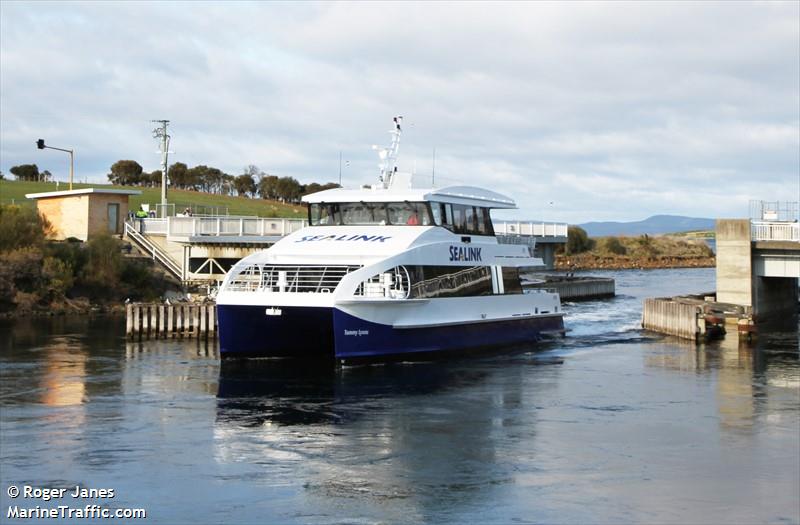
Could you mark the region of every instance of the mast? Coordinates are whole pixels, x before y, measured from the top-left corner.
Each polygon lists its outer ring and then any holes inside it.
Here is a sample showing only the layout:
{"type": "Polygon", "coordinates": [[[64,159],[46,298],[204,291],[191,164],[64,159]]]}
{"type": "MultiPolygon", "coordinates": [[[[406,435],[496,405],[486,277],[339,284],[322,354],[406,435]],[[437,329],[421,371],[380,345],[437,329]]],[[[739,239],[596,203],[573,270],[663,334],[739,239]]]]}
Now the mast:
{"type": "Polygon", "coordinates": [[[382,148],[376,145],[372,145],[372,149],[377,151],[380,161],[378,165],[380,169],[379,182],[382,187],[387,188],[391,185],[393,175],[397,170],[396,162],[398,155],[400,142],[400,138],[402,131],[401,124],[403,116],[397,116],[393,118],[393,129],[389,131],[391,138],[391,145],[387,148],[382,148]]]}

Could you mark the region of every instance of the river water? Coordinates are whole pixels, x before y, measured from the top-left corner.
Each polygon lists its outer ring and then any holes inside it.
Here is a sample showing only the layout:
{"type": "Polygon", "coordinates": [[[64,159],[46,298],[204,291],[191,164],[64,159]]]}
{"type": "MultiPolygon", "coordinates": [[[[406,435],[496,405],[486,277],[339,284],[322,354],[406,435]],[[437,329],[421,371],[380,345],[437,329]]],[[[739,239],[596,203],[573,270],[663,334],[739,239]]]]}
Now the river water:
{"type": "Polygon", "coordinates": [[[355,367],[337,371],[315,369],[310,363],[292,367],[219,365],[214,345],[188,341],[125,342],[123,321],[104,318],[17,321],[0,325],[0,467],[2,522],[28,521],[7,518],[8,506],[47,507],[96,503],[109,508],[145,508],[148,516],[142,523],[703,523],[800,523],[800,368],[796,322],[761,335],[756,344],[739,343],[736,337],[701,346],[638,330],[642,298],[714,290],[714,269],[592,272],[617,278],[617,298],[565,305],[569,336],[507,355],[434,363],[355,367]],[[114,488],[114,498],[49,500],[7,496],[9,486],[114,488]]]}

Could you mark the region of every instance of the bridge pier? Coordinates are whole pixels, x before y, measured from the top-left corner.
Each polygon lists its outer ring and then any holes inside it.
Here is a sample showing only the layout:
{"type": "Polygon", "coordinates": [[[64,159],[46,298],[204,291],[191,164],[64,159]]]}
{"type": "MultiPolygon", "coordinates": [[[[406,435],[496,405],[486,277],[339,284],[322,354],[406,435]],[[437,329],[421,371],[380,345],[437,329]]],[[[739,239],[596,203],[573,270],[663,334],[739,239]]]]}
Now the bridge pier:
{"type": "Polygon", "coordinates": [[[794,240],[769,240],[753,239],[753,228],[749,219],[718,219],[716,225],[717,265],[716,269],[717,301],[749,307],[755,320],[760,321],[779,318],[786,315],[796,315],[798,302],[798,278],[800,278],[800,243],[794,240]]]}

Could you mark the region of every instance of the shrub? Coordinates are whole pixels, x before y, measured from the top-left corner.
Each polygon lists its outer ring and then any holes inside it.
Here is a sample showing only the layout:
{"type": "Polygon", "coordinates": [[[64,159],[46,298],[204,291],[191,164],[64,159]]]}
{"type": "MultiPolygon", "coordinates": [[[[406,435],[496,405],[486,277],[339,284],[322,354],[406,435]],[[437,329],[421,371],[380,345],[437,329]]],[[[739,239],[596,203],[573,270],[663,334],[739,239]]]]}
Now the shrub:
{"type": "Polygon", "coordinates": [[[0,252],[14,250],[20,248],[32,246],[41,246],[46,237],[52,232],[52,227],[48,221],[38,213],[35,209],[13,205],[0,205],[0,252]]]}
{"type": "Polygon", "coordinates": [[[74,276],[72,268],[69,264],[57,258],[51,257],[45,257],[43,261],[42,270],[42,275],[45,279],[44,283],[45,287],[44,291],[53,299],[63,298],[69,289],[71,289],[74,283],[74,276]]]}
{"type": "Polygon", "coordinates": [[[575,254],[584,252],[592,249],[594,245],[594,241],[589,238],[585,230],[577,226],[568,226],[568,238],[566,246],[566,254],[575,254]]]}
{"type": "Polygon", "coordinates": [[[627,251],[626,247],[622,243],[619,238],[615,237],[607,237],[602,240],[600,244],[600,249],[606,252],[617,255],[625,255],[627,251]]]}

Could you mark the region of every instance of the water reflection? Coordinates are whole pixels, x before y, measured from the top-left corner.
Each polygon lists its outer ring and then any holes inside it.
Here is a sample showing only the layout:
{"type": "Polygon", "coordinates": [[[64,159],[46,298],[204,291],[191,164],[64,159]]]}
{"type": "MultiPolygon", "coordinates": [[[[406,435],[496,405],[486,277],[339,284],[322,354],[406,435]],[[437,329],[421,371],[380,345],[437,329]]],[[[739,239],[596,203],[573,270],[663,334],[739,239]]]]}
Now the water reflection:
{"type": "Polygon", "coordinates": [[[534,447],[536,414],[523,400],[538,397],[538,390],[554,389],[556,365],[533,367],[536,362],[531,356],[516,356],[490,363],[437,363],[360,367],[338,371],[284,362],[268,361],[257,363],[223,362],[220,371],[215,438],[219,463],[261,464],[264,477],[286,472],[286,482],[301,475],[309,505],[330,506],[331,499],[368,497],[372,501],[405,500],[403,507],[387,507],[387,512],[397,512],[393,519],[421,520],[443,506],[454,512],[489,501],[497,488],[514,481],[508,470],[516,459],[508,449],[523,439],[527,447],[534,447]],[[542,382],[531,380],[534,368],[550,380],[542,382]]]}
{"type": "Polygon", "coordinates": [[[62,406],[79,405],[85,402],[86,386],[86,369],[87,353],[85,347],[78,342],[71,341],[67,338],[57,338],[45,348],[44,369],[42,376],[42,382],[41,403],[50,406],[62,406]]]}
{"type": "Polygon", "coordinates": [[[709,375],[715,386],[720,427],[729,431],[748,431],[759,427],[759,418],[774,422],[781,420],[781,411],[797,397],[800,390],[800,354],[798,350],[798,331],[784,331],[786,326],[780,326],[777,330],[768,326],[762,329],[758,337],[751,341],[738,338],[734,330],[723,339],[697,345],[693,343],[669,338],[669,344],[664,346],[663,351],[644,354],[646,366],[709,375]]]}

